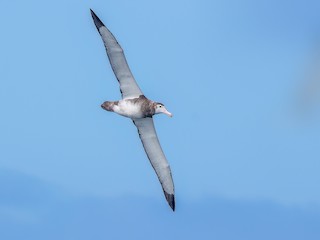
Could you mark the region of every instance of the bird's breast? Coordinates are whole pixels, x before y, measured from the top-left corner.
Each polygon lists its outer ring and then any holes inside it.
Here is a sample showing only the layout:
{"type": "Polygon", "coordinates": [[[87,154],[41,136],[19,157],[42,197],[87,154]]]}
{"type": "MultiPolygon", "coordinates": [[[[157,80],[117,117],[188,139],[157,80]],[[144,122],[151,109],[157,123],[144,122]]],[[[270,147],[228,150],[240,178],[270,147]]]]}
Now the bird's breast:
{"type": "Polygon", "coordinates": [[[123,100],[120,100],[118,104],[114,106],[114,112],[115,112],[123,116],[131,118],[140,118],[144,117],[143,113],[141,109],[141,105],[132,101],[129,100],[131,99],[127,99],[123,100]]]}

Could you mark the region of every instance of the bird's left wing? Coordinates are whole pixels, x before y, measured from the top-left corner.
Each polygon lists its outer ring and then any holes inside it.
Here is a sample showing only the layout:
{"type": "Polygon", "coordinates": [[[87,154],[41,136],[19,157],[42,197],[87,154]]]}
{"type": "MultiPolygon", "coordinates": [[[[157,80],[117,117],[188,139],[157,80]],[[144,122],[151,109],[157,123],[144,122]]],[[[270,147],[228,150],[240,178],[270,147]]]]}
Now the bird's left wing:
{"type": "Polygon", "coordinates": [[[135,80],[132,74],[128,65],[123,51],[116,39],[113,35],[96,15],[91,9],[91,14],[97,29],[101,36],[105,46],[110,63],[113,71],[120,85],[120,89],[123,99],[128,98],[136,98],[143,94],[135,80]]]}
{"type": "Polygon", "coordinates": [[[156,173],[162,186],[166,199],[173,210],[175,210],[174,187],[173,181],[169,164],[166,159],[159,142],[154,125],[152,118],[143,118],[139,119],[132,119],[137,128],[141,140],[146,153],[150,161],[150,162],[156,173]]]}

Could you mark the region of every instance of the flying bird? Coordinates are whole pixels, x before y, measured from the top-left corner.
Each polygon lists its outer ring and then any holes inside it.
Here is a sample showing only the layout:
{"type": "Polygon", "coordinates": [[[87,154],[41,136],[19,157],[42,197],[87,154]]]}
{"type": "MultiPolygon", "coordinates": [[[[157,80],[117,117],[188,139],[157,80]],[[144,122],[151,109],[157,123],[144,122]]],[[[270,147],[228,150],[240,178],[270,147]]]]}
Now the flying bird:
{"type": "Polygon", "coordinates": [[[95,25],[102,39],[113,71],[119,83],[122,99],[118,101],[105,101],[101,106],[104,110],[116,113],[125,117],[131,118],[138,130],[139,136],[149,160],[157,175],[162,187],[166,200],[174,212],[175,209],[174,186],[169,164],[164,154],[159,142],[154,125],[153,119],[153,115],[163,113],[171,117],[173,116],[162,103],[152,101],[145,97],[140,89],[131,72],[127,63],[123,50],[113,35],[91,9],[90,9],[95,25]]]}

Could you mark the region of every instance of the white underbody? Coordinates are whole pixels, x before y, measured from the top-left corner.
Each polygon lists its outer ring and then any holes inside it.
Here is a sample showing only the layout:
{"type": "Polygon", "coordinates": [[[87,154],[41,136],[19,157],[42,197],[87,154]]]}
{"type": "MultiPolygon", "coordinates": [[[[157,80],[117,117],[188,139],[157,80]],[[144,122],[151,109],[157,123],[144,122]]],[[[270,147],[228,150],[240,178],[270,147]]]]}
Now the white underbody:
{"type": "Polygon", "coordinates": [[[141,106],[138,104],[134,104],[134,103],[130,101],[126,101],[129,99],[122,99],[124,100],[119,100],[118,105],[114,105],[113,110],[116,113],[123,116],[131,118],[143,118],[143,114],[141,110],[141,106]]]}

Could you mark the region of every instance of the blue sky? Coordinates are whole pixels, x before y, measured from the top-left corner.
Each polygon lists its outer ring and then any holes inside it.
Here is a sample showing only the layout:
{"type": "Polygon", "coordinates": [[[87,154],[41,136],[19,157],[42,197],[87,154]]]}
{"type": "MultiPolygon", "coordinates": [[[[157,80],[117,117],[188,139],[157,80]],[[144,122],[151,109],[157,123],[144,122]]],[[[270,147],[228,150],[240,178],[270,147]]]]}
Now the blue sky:
{"type": "Polygon", "coordinates": [[[183,0],[154,2],[144,0],[94,1],[24,1],[12,0],[0,4],[2,11],[0,18],[1,36],[0,55],[0,190],[0,235],[4,235],[3,239],[73,239],[107,239],[150,239],[165,238],[240,239],[319,239],[320,209],[319,173],[320,169],[320,102],[316,98],[304,105],[305,90],[312,81],[307,76],[318,68],[314,66],[320,37],[319,1],[235,1],[183,0]],[[134,126],[130,120],[101,110],[100,105],[104,100],[116,100],[120,98],[117,82],[110,67],[103,45],[90,16],[91,7],[114,34],[123,48],[132,71],[141,88],[147,97],[165,104],[175,117],[156,116],[155,121],[159,138],[171,166],[176,190],[176,212],[172,213],[166,203],[159,183],[146,157],[134,126]]]}

